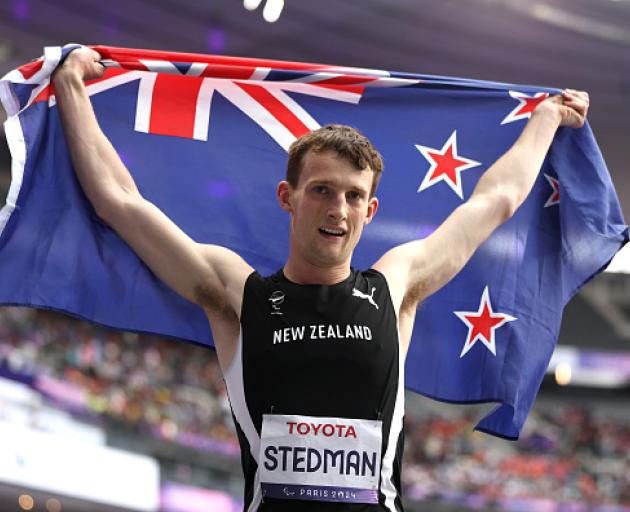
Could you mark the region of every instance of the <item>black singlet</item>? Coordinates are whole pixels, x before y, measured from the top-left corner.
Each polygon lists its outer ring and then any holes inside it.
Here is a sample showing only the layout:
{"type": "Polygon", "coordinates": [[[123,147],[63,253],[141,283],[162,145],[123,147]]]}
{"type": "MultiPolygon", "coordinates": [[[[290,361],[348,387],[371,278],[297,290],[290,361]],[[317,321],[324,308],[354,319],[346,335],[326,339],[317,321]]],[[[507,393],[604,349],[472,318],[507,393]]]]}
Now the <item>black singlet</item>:
{"type": "MultiPolygon", "coordinates": [[[[245,285],[241,315],[241,334],[236,355],[225,376],[233,414],[241,448],[242,468],[245,476],[244,511],[403,511],[400,497],[400,464],[403,449],[402,419],[404,414],[403,365],[399,351],[397,320],[384,275],[375,270],[353,271],[345,281],[332,285],[298,285],[287,280],[282,271],[265,278],[253,271],[245,285]],[[269,487],[260,486],[261,433],[264,415],[298,415],[298,417],[355,418],[382,421],[379,474],[372,478],[378,478],[378,504],[320,501],[321,497],[296,500],[270,497],[269,487]]],[[[292,459],[298,471],[304,471],[304,459],[292,459]]],[[[329,424],[322,429],[309,431],[327,435],[333,430],[329,424]]],[[[307,422],[290,428],[303,426],[303,433],[309,429],[307,422]]],[[[314,429],[320,428],[315,420],[314,429]]]]}

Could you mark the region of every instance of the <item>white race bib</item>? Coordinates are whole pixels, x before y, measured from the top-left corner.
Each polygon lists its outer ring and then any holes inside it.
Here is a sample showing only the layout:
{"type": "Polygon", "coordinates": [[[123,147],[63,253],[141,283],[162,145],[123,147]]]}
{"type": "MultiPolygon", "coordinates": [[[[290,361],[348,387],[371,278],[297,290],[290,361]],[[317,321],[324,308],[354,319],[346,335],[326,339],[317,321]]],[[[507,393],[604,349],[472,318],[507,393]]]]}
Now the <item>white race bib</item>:
{"type": "Polygon", "coordinates": [[[382,422],[378,420],[352,419],[290,415],[276,415],[268,414],[263,416],[259,462],[260,481],[265,496],[276,498],[306,500],[364,503],[378,503],[378,486],[380,470],[382,439],[382,422]]]}

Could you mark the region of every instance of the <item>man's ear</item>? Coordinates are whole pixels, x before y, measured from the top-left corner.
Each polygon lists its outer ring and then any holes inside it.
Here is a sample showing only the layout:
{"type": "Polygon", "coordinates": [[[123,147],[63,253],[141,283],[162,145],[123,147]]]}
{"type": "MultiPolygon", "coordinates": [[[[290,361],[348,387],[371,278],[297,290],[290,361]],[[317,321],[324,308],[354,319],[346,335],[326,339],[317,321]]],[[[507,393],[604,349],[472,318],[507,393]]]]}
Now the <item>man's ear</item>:
{"type": "Polygon", "coordinates": [[[281,208],[288,212],[293,212],[292,203],[292,187],[288,182],[284,180],[278,183],[277,190],[277,197],[281,208]]]}
{"type": "Polygon", "coordinates": [[[369,224],[371,222],[375,215],[378,209],[379,203],[378,198],[374,196],[369,199],[368,204],[368,211],[366,219],[365,224],[369,224]]]}

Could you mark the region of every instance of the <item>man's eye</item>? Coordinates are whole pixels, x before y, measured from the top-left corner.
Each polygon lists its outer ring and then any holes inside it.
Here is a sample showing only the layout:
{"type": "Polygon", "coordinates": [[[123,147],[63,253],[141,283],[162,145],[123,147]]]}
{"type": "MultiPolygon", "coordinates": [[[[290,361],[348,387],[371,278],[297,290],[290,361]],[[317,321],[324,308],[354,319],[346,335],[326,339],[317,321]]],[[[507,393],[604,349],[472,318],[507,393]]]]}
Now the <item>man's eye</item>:
{"type": "Polygon", "coordinates": [[[359,192],[353,191],[348,193],[348,195],[351,200],[358,200],[361,196],[359,192]]]}
{"type": "Polygon", "coordinates": [[[315,189],[316,193],[320,194],[324,194],[328,193],[328,187],[324,186],[316,186],[315,189]]]}

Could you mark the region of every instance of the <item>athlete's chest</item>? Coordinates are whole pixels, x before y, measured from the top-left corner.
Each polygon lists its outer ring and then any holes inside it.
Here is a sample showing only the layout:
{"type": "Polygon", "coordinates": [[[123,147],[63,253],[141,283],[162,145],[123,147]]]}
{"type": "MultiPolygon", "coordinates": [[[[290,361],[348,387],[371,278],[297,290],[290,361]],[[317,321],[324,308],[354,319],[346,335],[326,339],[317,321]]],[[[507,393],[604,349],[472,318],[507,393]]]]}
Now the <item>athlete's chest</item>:
{"type": "Polygon", "coordinates": [[[386,286],[377,279],[356,279],[339,286],[300,286],[282,281],[259,281],[257,286],[251,286],[245,297],[242,324],[245,367],[262,386],[269,386],[278,379],[304,392],[319,392],[324,389],[336,395],[359,382],[379,382],[397,362],[399,351],[396,320],[386,286]]]}
{"type": "Polygon", "coordinates": [[[320,347],[345,345],[356,348],[373,345],[383,346],[384,338],[396,337],[396,320],[387,291],[381,284],[364,280],[357,280],[342,286],[298,286],[284,282],[272,282],[263,287],[259,287],[245,303],[247,310],[243,316],[244,335],[255,334],[259,348],[266,350],[273,348],[281,350],[285,347],[299,345],[309,352],[320,347]]]}

